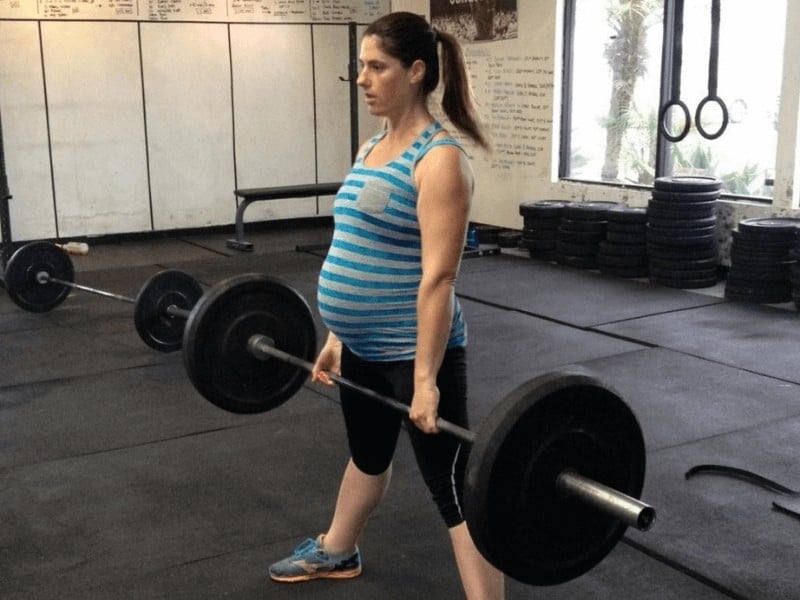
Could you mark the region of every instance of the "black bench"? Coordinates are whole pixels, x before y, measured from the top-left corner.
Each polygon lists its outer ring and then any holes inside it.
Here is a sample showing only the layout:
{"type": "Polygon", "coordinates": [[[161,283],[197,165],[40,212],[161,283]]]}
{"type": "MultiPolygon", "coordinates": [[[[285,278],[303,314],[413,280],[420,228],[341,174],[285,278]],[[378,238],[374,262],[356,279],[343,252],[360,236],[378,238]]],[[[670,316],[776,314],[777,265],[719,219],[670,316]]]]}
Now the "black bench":
{"type": "Polygon", "coordinates": [[[233,192],[241,201],[237,208],[235,220],[235,238],[226,241],[227,247],[243,251],[252,251],[254,245],[244,239],[244,226],[243,219],[246,208],[253,202],[280,199],[319,196],[331,195],[335,194],[341,186],[341,182],[332,182],[330,183],[322,183],[272,187],[238,189],[233,192]]]}

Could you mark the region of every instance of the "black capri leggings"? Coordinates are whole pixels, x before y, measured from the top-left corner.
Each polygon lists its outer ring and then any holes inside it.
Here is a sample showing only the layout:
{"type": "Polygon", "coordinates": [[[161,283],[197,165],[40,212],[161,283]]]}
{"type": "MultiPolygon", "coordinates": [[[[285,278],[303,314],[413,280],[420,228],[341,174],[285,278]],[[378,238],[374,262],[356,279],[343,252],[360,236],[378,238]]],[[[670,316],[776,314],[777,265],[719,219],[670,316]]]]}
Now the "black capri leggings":
{"type": "MultiPolygon", "coordinates": [[[[339,391],[351,455],[354,463],[362,472],[371,475],[381,474],[389,468],[395,451],[401,425],[404,420],[419,469],[448,528],[452,528],[464,521],[462,504],[464,474],[469,448],[468,444],[447,433],[433,435],[422,432],[408,418],[397,411],[345,387],[340,387],[339,391]]],[[[342,376],[370,389],[409,405],[413,396],[414,361],[372,362],[360,359],[345,346],[342,352],[342,376]]],[[[454,348],[447,351],[436,380],[440,394],[439,417],[468,428],[467,401],[466,353],[465,348],[454,348]]]]}

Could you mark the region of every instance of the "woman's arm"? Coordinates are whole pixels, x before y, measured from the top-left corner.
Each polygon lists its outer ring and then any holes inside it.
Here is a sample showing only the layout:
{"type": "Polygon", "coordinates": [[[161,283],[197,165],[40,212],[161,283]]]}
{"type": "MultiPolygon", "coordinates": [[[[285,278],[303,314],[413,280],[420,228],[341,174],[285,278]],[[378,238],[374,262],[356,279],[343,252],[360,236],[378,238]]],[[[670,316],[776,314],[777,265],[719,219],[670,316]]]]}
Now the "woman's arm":
{"type": "Polygon", "coordinates": [[[439,399],[439,391],[436,385],[436,378],[443,359],[453,320],[454,290],[464,245],[472,191],[472,173],[467,159],[461,150],[454,146],[436,146],[417,165],[415,175],[418,192],[417,214],[420,226],[422,250],[422,277],[417,300],[418,332],[414,376],[414,396],[411,407],[411,419],[422,430],[429,433],[437,432],[436,423],[439,399]]]}

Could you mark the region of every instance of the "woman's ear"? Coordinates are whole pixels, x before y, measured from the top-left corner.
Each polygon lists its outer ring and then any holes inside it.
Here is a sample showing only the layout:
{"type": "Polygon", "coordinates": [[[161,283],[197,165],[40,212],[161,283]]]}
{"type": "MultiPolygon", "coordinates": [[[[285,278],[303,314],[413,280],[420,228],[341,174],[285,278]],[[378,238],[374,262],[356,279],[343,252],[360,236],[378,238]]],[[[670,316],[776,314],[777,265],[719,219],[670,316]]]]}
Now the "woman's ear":
{"type": "Polygon", "coordinates": [[[426,71],[426,67],[425,63],[420,59],[416,59],[412,64],[410,68],[411,78],[411,84],[423,83],[426,71]]]}

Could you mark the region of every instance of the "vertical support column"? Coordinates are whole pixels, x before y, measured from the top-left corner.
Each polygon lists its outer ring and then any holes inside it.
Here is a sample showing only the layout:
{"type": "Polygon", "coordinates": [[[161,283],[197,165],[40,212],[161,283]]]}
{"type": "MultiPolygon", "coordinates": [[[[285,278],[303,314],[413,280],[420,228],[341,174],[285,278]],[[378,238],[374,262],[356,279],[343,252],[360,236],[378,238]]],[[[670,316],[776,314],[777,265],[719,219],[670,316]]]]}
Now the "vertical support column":
{"type": "Polygon", "coordinates": [[[3,134],[2,127],[2,117],[0,114],[0,235],[2,235],[2,264],[5,265],[11,255],[11,245],[12,241],[11,234],[9,206],[8,202],[11,198],[7,177],[5,164],[3,134]]]}
{"type": "Polygon", "coordinates": [[[351,154],[351,162],[355,159],[360,143],[358,112],[358,89],[357,85],[358,71],[358,55],[359,51],[357,33],[357,24],[354,22],[348,22],[349,48],[348,78],[349,84],[350,120],[351,154]]]}
{"type": "Polygon", "coordinates": [[[800,69],[798,69],[798,57],[800,57],[800,38],[796,35],[800,22],[800,2],[786,2],[786,23],[783,60],[783,76],[780,94],[779,122],[776,157],[773,207],[780,209],[800,209],[800,190],[798,186],[800,175],[800,167],[797,163],[800,152],[800,86],[800,69]]]}

